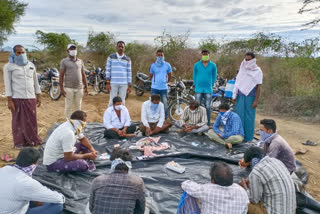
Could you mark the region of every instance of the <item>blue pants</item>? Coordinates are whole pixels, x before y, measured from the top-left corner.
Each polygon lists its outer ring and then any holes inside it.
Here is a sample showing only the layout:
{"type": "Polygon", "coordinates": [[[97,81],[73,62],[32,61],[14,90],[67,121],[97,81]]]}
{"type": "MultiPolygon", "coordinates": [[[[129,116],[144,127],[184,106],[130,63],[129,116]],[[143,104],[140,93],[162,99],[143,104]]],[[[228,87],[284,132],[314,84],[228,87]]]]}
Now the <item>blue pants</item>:
{"type": "Polygon", "coordinates": [[[26,213],[27,214],[60,214],[63,210],[63,204],[51,203],[43,203],[43,205],[41,206],[36,207],[32,207],[33,205],[33,203],[30,203],[30,206],[26,213]]]}
{"type": "Polygon", "coordinates": [[[210,107],[212,96],[212,94],[208,93],[195,93],[195,100],[201,105],[202,100],[204,99],[204,104],[206,109],[208,124],[209,127],[211,123],[211,111],[210,107]]]}
{"type": "Polygon", "coordinates": [[[254,134],[255,123],[256,109],[252,109],[252,105],[255,99],[255,97],[251,96],[238,96],[237,99],[235,108],[235,112],[240,116],[243,126],[244,130],[244,140],[245,142],[253,140],[254,134]]]}
{"type": "Polygon", "coordinates": [[[166,88],[165,90],[160,90],[151,88],[151,95],[155,94],[159,94],[161,98],[161,102],[164,104],[165,116],[165,120],[168,116],[168,109],[167,96],[167,92],[166,88]]]}
{"type": "Polygon", "coordinates": [[[184,191],[180,199],[178,207],[177,214],[200,214],[200,210],[196,199],[193,197],[189,195],[185,192],[184,191]]]}

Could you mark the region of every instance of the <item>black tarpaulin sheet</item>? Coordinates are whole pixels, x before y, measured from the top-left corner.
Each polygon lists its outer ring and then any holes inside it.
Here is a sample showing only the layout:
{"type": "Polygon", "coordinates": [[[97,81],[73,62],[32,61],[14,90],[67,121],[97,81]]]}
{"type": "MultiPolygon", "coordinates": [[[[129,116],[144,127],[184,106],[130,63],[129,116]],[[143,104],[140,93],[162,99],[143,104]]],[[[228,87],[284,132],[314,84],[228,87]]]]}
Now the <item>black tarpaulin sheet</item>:
{"type": "MultiPolygon", "coordinates": [[[[240,169],[237,164],[238,160],[243,157],[243,152],[252,145],[247,144],[243,144],[236,146],[230,151],[223,146],[212,142],[206,136],[202,136],[191,134],[179,133],[174,129],[168,134],[161,134],[160,142],[167,142],[171,147],[164,151],[156,152],[159,156],[155,158],[146,160],[137,160],[136,157],[141,156],[141,152],[133,150],[134,160],[132,163],[132,173],[141,176],[145,183],[146,190],[147,206],[151,211],[150,213],[159,213],[163,214],[176,213],[177,207],[182,191],[180,185],[184,180],[191,179],[200,183],[205,183],[210,181],[209,174],[209,169],[212,162],[219,161],[224,161],[231,167],[234,173],[234,182],[238,182],[239,180],[248,176],[249,170],[240,169]],[[165,168],[165,164],[172,160],[186,167],[185,173],[181,174],[171,171],[165,168]],[[193,142],[199,145],[197,146],[192,145],[193,142]]],[[[64,194],[66,198],[64,213],[74,213],[78,214],[85,213],[85,209],[89,199],[91,183],[94,178],[102,174],[109,173],[111,163],[108,159],[104,161],[95,161],[98,170],[91,173],[87,172],[81,173],[63,173],[47,172],[46,168],[41,164],[37,168],[33,176],[37,180],[51,189],[55,190],[64,194]]],[[[107,140],[103,138],[104,126],[99,123],[88,123],[84,131],[86,135],[99,153],[111,152],[115,144],[119,144],[123,148],[127,148],[143,137],[136,137],[126,140],[107,140]]],[[[320,213],[320,206],[318,202],[314,200],[306,193],[299,193],[297,196],[298,205],[297,213],[304,213],[309,214],[320,213]]],[[[298,176],[303,182],[307,182],[307,173],[300,163],[298,176]]],[[[55,124],[48,133],[45,143],[53,130],[60,124],[55,124]]],[[[44,147],[40,148],[42,154],[43,148],[44,147]]]]}

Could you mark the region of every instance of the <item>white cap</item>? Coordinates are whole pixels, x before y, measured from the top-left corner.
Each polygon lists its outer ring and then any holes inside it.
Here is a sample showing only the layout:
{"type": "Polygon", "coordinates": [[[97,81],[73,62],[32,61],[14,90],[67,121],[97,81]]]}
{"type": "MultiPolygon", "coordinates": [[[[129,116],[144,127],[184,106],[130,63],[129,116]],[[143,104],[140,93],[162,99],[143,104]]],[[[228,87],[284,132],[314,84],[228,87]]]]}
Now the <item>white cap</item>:
{"type": "Polygon", "coordinates": [[[74,46],[75,47],[77,46],[74,44],[68,44],[67,49],[68,50],[72,47],[74,46]]]}

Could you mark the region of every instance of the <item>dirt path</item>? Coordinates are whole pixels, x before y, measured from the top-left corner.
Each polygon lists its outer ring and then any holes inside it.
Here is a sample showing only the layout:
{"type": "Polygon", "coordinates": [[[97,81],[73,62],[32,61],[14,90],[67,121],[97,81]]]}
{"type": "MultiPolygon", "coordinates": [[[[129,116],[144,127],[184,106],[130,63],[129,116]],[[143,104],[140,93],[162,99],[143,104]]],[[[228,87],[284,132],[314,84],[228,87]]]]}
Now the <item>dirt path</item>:
{"type": "MultiPolygon", "coordinates": [[[[309,124],[304,122],[300,122],[284,118],[275,117],[259,114],[257,116],[257,123],[260,119],[267,118],[271,118],[276,120],[279,134],[283,136],[287,140],[294,150],[301,149],[308,149],[307,153],[303,155],[297,155],[296,157],[307,169],[310,175],[309,181],[307,187],[307,191],[320,202],[320,145],[313,147],[309,147],[301,145],[302,142],[308,139],[320,143],[320,124],[309,124]]],[[[38,110],[38,128],[41,136],[44,140],[48,130],[55,123],[64,121],[64,99],[55,102],[51,101],[47,94],[43,93],[42,96],[42,105],[38,110]]],[[[4,95],[3,75],[1,70],[0,73],[0,120],[1,124],[0,139],[0,154],[7,152],[15,156],[19,153],[15,149],[14,151],[11,130],[11,113],[7,108],[7,101],[4,95]]],[[[106,94],[101,93],[93,96],[87,95],[83,101],[83,110],[87,112],[88,116],[88,121],[95,122],[102,122],[102,117],[107,105],[109,98],[106,94]]],[[[140,120],[140,111],[142,102],[146,100],[148,96],[138,97],[131,94],[126,103],[126,105],[129,109],[132,120],[140,120]]],[[[0,160],[0,166],[6,164],[0,160]]],[[[0,70],[2,66],[0,62],[0,70]]]]}

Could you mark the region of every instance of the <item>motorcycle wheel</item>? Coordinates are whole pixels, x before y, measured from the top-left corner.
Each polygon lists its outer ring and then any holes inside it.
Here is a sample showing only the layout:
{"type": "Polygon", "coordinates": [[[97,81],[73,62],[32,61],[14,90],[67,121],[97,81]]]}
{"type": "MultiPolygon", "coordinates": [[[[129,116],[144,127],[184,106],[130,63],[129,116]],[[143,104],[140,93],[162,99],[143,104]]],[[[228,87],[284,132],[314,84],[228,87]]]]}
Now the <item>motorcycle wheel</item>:
{"type": "Polygon", "coordinates": [[[105,88],[106,84],[106,82],[107,81],[104,80],[100,81],[99,86],[100,93],[101,92],[102,92],[106,94],[110,94],[109,93],[105,88]]]}
{"type": "Polygon", "coordinates": [[[174,101],[169,105],[168,110],[169,117],[171,121],[176,121],[180,120],[181,117],[185,108],[189,105],[189,103],[188,101],[184,99],[180,99],[179,103],[180,105],[180,109],[177,109],[177,100],[174,101]]]}
{"type": "Polygon", "coordinates": [[[145,87],[145,85],[143,81],[140,80],[136,82],[136,84],[135,91],[137,96],[142,96],[144,94],[144,90],[143,90],[145,87]]]}
{"type": "Polygon", "coordinates": [[[49,95],[51,99],[52,100],[56,101],[60,99],[61,95],[60,87],[61,86],[57,85],[56,86],[50,85],[49,91],[49,95]]]}

